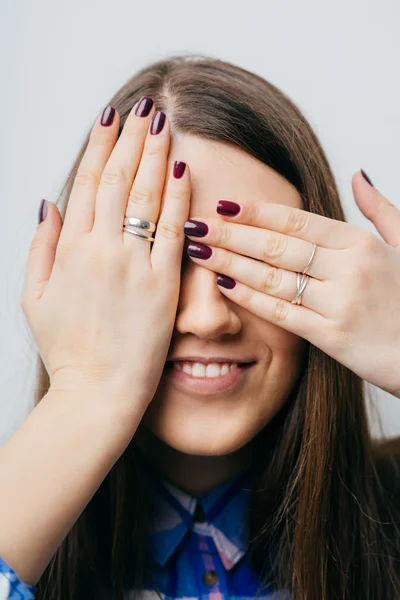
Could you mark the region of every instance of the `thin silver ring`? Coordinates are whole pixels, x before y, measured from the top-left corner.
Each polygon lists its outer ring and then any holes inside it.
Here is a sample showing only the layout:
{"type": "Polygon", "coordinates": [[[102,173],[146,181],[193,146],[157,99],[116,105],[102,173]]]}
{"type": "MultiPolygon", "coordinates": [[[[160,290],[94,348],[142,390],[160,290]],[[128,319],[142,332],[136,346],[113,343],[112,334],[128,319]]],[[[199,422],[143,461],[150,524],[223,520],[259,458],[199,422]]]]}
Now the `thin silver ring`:
{"type": "Polygon", "coordinates": [[[152,236],[149,236],[124,226],[123,229],[125,231],[137,236],[150,242],[154,242],[155,240],[156,239],[152,236]]]}
{"type": "Polygon", "coordinates": [[[150,232],[154,232],[156,229],[156,225],[153,223],[146,220],[141,219],[132,217],[125,217],[123,223],[124,226],[132,226],[149,231],[150,232]]]}
{"type": "Polygon", "coordinates": [[[308,281],[310,277],[306,274],[311,264],[315,254],[317,246],[314,242],[313,246],[313,250],[310,258],[305,268],[302,273],[298,272],[297,275],[297,290],[298,290],[296,295],[291,302],[292,303],[297,305],[301,304],[301,297],[307,285],[308,281]]]}
{"type": "Polygon", "coordinates": [[[302,274],[308,273],[307,272],[308,270],[314,257],[316,251],[316,247],[317,247],[315,243],[313,245],[313,251],[311,256],[305,269],[303,270],[302,274]]]}
{"type": "Polygon", "coordinates": [[[303,275],[299,273],[297,273],[297,287],[298,291],[295,297],[291,302],[291,303],[296,304],[301,304],[301,297],[305,289],[307,284],[310,277],[309,276],[305,274],[303,275]]]}

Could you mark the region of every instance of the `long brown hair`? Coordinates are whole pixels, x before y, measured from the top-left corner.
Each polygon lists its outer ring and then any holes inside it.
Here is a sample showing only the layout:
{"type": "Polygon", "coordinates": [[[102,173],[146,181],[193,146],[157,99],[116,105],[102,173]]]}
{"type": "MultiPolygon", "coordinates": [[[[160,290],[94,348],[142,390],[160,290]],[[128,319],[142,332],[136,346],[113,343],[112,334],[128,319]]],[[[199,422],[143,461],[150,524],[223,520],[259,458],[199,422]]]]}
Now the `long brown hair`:
{"type": "MultiPolygon", "coordinates": [[[[373,441],[369,430],[362,379],[310,343],[301,378],[281,411],[257,437],[259,469],[248,515],[250,535],[249,556],[263,583],[272,583],[292,594],[296,600],[392,600],[400,597],[400,497],[391,484],[400,480],[400,474],[395,455],[400,453],[399,447],[386,451],[373,441]]],[[[108,102],[119,111],[122,127],[132,107],[142,95],[151,96],[158,110],[164,111],[170,120],[172,130],[234,145],[271,167],[297,188],[306,210],[334,219],[345,221],[337,187],[325,154],[314,132],[295,104],[276,87],[258,75],[230,63],[205,56],[179,55],[150,64],[133,76],[108,102]]],[[[140,485],[141,460],[133,437],[132,442],[111,470],[57,551],[38,583],[38,599],[43,600],[78,600],[107,597],[122,600],[124,587],[139,590],[145,567],[142,558],[146,535],[146,504],[140,485]]],[[[57,203],[63,217],[76,173],[89,139],[89,132],[68,176],[57,203]]],[[[39,356],[36,404],[48,390],[50,380],[39,356]]]]}

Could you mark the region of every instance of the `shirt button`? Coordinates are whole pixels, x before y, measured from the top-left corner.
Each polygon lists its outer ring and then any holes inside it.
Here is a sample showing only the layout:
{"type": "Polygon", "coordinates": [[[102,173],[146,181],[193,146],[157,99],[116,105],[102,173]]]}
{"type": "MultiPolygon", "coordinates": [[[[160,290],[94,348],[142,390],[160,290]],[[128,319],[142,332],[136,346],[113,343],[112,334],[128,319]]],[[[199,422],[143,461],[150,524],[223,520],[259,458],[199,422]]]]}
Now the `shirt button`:
{"type": "Polygon", "coordinates": [[[201,505],[197,504],[196,507],[194,515],[194,521],[197,522],[205,522],[205,516],[203,508],[202,509],[201,505]]]}
{"type": "Polygon", "coordinates": [[[207,570],[203,575],[202,579],[204,584],[211,586],[215,585],[218,581],[218,576],[215,570],[207,570]]]}

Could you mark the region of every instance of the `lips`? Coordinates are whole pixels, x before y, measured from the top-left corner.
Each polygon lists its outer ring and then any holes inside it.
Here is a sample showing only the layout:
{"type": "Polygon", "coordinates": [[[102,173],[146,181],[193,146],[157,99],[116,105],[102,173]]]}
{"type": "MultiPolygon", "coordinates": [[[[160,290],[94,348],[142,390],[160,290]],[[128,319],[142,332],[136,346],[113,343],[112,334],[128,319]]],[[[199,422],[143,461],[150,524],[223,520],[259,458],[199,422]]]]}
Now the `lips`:
{"type": "Polygon", "coordinates": [[[173,366],[171,362],[164,370],[164,376],[166,381],[168,381],[178,389],[183,392],[190,395],[197,395],[214,397],[217,394],[229,394],[239,391],[246,383],[251,374],[256,367],[254,366],[257,361],[253,361],[238,367],[224,375],[213,377],[196,377],[184,372],[185,371],[175,368],[170,368],[173,366]]]}
{"type": "Polygon", "coordinates": [[[222,364],[237,363],[239,367],[244,368],[254,365],[258,361],[240,362],[233,360],[226,360],[228,359],[220,360],[209,360],[201,359],[203,360],[183,359],[179,359],[177,360],[168,360],[165,364],[165,369],[172,368],[175,362],[198,362],[204,364],[210,364],[215,363],[222,364]]]}

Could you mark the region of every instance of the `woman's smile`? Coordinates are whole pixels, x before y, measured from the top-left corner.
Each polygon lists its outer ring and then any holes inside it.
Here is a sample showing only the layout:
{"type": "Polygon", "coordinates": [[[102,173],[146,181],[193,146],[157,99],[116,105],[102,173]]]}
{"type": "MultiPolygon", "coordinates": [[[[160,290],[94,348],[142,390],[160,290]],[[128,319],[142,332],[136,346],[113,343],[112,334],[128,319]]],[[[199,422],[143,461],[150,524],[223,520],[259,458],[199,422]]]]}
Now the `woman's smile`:
{"type": "Polygon", "coordinates": [[[176,363],[167,363],[162,376],[166,378],[171,382],[179,389],[185,392],[206,395],[214,395],[217,393],[237,391],[245,384],[252,372],[256,362],[242,364],[232,363],[229,367],[228,372],[224,366],[228,368],[228,364],[224,365],[220,365],[220,374],[213,376],[207,376],[206,372],[197,374],[196,368],[199,363],[194,363],[192,370],[186,367],[190,364],[186,363],[174,362],[176,363]]]}

